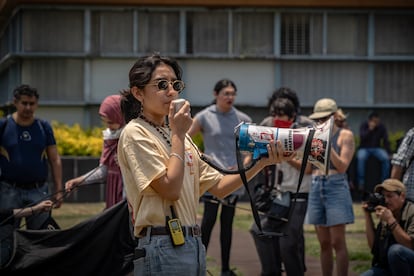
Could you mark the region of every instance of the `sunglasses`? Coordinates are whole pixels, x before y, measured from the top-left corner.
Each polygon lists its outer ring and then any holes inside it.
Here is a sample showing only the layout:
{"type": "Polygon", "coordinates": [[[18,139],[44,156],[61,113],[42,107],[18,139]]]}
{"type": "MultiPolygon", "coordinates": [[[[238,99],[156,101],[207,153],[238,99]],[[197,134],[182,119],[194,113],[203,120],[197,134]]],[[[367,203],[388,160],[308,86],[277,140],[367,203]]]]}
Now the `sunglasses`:
{"type": "Polygon", "coordinates": [[[166,90],[168,89],[170,84],[171,84],[172,88],[179,93],[184,90],[185,86],[185,84],[183,81],[179,80],[171,81],[163,80],[159,80],[154,83],[150,85],[156,86],[160,90],[166,90]]]}

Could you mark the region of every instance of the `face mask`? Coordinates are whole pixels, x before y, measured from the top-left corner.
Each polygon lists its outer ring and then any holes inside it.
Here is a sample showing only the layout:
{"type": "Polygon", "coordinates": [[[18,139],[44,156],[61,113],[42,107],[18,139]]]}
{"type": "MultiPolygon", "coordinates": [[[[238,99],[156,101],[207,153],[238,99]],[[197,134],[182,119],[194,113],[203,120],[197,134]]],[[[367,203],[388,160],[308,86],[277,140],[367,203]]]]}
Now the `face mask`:
{"type": "Polygon", "coordinates": [[[280,128],[290,128],[292,124],[292,122],[278,119],[275,119],[274,122],[274,126],[280,128]]]}

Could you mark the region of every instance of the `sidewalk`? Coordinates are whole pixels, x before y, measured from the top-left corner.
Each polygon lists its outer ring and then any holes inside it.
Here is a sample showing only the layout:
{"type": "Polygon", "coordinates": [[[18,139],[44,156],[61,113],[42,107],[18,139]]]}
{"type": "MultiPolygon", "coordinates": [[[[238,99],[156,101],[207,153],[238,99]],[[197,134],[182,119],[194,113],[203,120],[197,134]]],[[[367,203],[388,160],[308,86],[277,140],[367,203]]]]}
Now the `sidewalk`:
{"type": "MultiPolygon", "coordinates": [[[[233,228],[233,237],[231,254],[230,265],[232,268],[237,267],[237,272],[241,272],[243,276],[259,276],[261,269],[253,239],[248,231],[243,231],[233,228]]],[[[212,233],[209,247],[207,253],[208,259],[214,259],[218,269],[220,267],[221,258],[219,236],[219,223],[216,223],[212,233]]],[[[322,276],[319,259],[311,256],[306,256],[306,263],[307,269],[306,276],[322,276]]],[[[356,276],[357,274],[349,271],[349,276],[356,276]]]]}

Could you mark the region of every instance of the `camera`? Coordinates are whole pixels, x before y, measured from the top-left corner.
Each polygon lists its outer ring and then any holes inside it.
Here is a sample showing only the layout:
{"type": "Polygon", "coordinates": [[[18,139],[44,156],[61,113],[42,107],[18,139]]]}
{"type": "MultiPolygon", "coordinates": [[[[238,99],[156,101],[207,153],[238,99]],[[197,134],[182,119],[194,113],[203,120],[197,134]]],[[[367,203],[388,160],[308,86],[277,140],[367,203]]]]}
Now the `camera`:
{"type": "Polygon", "coordinates": [[[380,193],[370,193],[368,197],[367,202],[366,202],[368,206],[367,206],[366,210],[370,212],[374,212],[375,211],[375,207],[379,205],[383,206],[387,206],[386,205],[384,196],[380,193]]]}

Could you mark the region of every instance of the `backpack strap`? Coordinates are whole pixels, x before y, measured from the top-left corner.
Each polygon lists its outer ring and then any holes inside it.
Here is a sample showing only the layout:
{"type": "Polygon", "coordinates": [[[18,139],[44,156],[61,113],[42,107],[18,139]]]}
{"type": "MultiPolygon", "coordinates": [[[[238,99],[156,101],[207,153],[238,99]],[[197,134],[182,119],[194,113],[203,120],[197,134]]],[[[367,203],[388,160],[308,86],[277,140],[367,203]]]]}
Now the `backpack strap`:
{"type": "Polygon", "coordinates": [[[11,117],[10,113],[7,117],[0,120],[0,145],[2,144],[2,140],[5,129],[7,125],[8,121],[11,117]]]}

